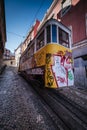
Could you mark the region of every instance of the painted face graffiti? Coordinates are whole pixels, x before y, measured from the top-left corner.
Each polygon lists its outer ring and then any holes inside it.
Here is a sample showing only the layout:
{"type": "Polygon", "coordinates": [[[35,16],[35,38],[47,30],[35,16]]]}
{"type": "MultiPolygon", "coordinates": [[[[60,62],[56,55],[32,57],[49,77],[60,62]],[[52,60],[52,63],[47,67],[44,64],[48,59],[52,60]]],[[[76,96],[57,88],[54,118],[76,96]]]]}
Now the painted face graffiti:
{"type": "Polygon", "coordinates": [[[52,65],[52,70],[57,84],[57,86],[61,87],[62,86],[66,86],[67,84],[66,80],[67,82],[66,76],[66,72],[65,68],[61,65],[61,56],[56,56],[55,54],[54,59],[54,65],[52,65]]]}

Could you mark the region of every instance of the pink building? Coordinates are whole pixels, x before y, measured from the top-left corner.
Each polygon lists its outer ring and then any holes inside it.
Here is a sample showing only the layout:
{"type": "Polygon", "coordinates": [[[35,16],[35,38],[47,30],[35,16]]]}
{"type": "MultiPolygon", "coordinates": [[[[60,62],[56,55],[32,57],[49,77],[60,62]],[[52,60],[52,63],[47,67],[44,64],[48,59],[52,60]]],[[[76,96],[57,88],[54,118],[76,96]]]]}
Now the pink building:
{"type": "MultiPolygon", "coordinates": [[[[61,22],[64,23],[64,24],[72,29],[73,42],[74,46],[73,44],[74,47],[76,43],[77,45],[79,41],[80,42],[84,40],[87,40],[87,0],[72,0],[68,7],[66,7],[66,9],[64,13],[63,12],[64,8],[61,9],[57,16],[57,19],[60,18],[61,22]]],[[[61,5],[63,6],[63,5],[65,2],[61,5]]]]}
{"type": "Polygon", "coordinates": [[[32,40],[36,35],[38,27],[40,23],[40,21],[36,20],[35,24],[33,25],[27,36],[21,46],[21,50],[22,52],[21,53],[25,52],[24,51],[27,47],[30,42],[31,40],[32,42],[32,40]]]}
{"type": "Polygon", "coordinates": [[[75,72],[74,70],[75,74],[75,85],[78,87],[87,87],[87,0],[72,0],[71,5],[70,3],[68,7],[66,7],[65,14],[63,14],[64,7],[60,12],[59,14],[58,12],[58,18],[60,15],[60,18],[62,22],[63,23],[71,29],[72,33],[72,37],[73,49],[72,47],[73,51],[74,62],[75,72]]]}

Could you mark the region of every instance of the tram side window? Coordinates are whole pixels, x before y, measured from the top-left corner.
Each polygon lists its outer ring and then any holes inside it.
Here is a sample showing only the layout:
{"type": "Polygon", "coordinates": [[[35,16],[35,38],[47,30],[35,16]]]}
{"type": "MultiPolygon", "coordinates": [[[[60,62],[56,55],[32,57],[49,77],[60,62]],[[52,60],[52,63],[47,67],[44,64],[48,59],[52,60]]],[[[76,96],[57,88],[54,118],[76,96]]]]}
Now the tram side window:
{"type": "Polygon", "coordinates": [[[31,45],[28,51],[27,56],[29,57],[33,55],[34,53],[34,45],[35,44],[31,45]]]}
{"type": "Polygon", "coordinates": [[[57,42],[57,26],[56,25],[52,25],[52,42],[57,42]]]}
{"type": "Polygon", "coordinates": [[[60,44],[66,47],[69,47],[69,37],[68,33],[63,30],[60,28],[59,29],[59,44],[60,44]]]}
{"type": "Polygon", "coordinates": [[[25,62],[26,60],[26,56],[25,53],[22,59],[22,62],[25,62]]]}
{"type": "Polygon", "coordinates": [[[37,41],[36,50],[38,50],[42,47],[44,46],[44,31],[38,36],[37,41]]]}
{"type": "Polygon", "coordinates": [[[34,53],[34,45],[35,44],[31,45],[30,51],[30,55],[33,55],[34,53]]]}
{"type": "Polygon", "coordinates": [[[47,43],[50,43],[51,41],[51,26],[49,26],[51,25],[47,26],[46,31],[47,29],[47,43]]]}
{"type": "Polygon", "coordinates": [[[25,62],[27,59],[27,51],[25,54],[25,62]]]}

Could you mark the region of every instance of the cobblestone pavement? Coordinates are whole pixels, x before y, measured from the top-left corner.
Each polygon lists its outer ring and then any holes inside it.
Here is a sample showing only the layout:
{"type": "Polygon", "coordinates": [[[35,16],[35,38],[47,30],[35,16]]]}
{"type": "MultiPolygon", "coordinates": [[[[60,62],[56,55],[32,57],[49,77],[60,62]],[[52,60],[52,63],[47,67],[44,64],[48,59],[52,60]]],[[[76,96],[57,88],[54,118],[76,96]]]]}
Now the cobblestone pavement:
{"type": "Polygon", "coordinates": [[[33,91],[33,90],[30,86],[29,88],[29,84],[26,83],[24,79],[17,74],[14,68],[9,68],[7,67],[5,71],[1,76],[0,74],[0,130],[56,130],[54,126],[53,125],[52,121],[48,119],[48,115],[47,117],[45,111],[43,108],[39,98],[33,91]]]}
{"type": "Polygon", "coordinates": [[[62,88],[64,89],[60,90],[60,93],[64,95],[70,99],[71,100],[75,102],[84,108],[87,109],[87,89],[84,89],[84,88],[81,90],[80,90],[75,87],[68,87],[66,88],[62,88]]]}

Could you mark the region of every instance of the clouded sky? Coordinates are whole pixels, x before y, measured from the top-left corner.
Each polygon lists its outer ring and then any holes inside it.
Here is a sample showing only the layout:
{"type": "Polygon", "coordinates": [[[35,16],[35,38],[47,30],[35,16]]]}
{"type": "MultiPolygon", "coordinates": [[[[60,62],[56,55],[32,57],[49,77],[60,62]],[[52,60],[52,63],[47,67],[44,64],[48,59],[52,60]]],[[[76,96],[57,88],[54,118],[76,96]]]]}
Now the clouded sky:
{"type": "Polygon", "coordinates": [[[36,19],[41,20],[42,20],[43,17],[47,10],[50,6],[53,0],[4,0],[5,2],[5,9],[6,25],[6,31],[7,39],[6,46],[4,46],[8,49],[10,49],[10,51],[14,52],[14,50],[18,47],[20,43],[24,41],[24,37],[26,37],[28,33],[30,28],[34,23],[36,19]]]}

